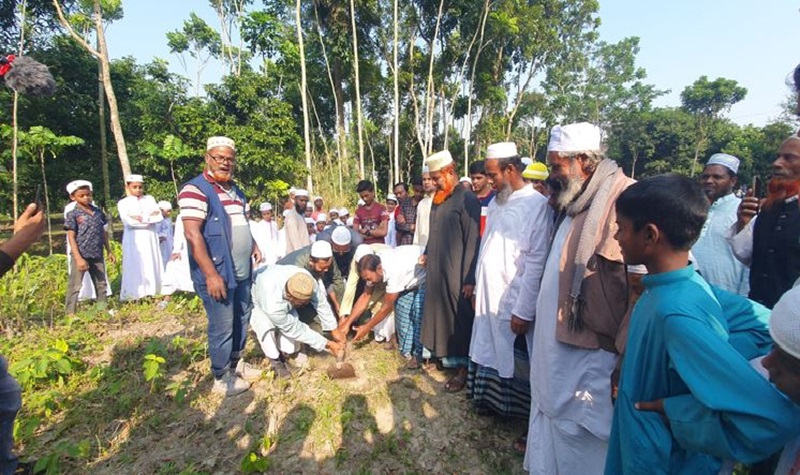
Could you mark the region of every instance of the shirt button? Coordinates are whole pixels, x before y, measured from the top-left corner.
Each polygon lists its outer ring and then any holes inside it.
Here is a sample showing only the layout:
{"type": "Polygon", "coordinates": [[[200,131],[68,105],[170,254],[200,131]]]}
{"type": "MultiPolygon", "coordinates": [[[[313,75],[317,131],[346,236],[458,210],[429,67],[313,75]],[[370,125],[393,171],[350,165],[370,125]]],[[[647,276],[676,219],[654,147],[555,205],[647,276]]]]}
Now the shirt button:
{"type": "Polygon", "coordinates": [[[775,231],[781,231],[782,229],[782,228],[779,224],[777,227],[776,225],[775,231]]]}

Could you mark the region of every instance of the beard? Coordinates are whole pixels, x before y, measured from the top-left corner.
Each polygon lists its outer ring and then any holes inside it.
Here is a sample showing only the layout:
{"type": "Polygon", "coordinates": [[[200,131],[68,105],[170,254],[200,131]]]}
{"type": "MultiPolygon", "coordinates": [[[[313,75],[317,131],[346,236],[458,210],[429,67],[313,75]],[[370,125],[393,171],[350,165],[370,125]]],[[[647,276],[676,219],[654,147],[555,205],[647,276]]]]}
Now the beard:
{"type": "Polygon", "coordinates": [[[507,203],[510,197],[514,193],[509,182],[505,182],[500,190],[496,194],[494,200],[496,200],[499,205],[503,205],[507,203]]]}
{"type": "Polygon", "coordinates": [[[560,209],[564,209],[576,199],[580,194],[583,188],[584,180],[580,178],[570,178],[564,181],[561,181],[561,189],[558,194],[557,205],[560,209]]]}
{"type": "Polygon", "coordinates": [[[772,177],[768,184],[768,194],[762,205],[766,210],[782,203],[787,199],[793,196],[800,194],[800,180],[782,177],[772,177]]]}
{"type": "Polygon", "coordinates": [[[296,202],[294,207],[296,212],[301,215],[304,215],[306,211],[306,206],[301,205],[296,202]]]}
{"type": "Polygon", "coordinates": [[[452,179],[452,177],[448,177],[445,185],[445,189],[437,189],[434,194],[433,203],[439,205],[443,203],[453,192],[458,183],[455,179],[452,179]]]}

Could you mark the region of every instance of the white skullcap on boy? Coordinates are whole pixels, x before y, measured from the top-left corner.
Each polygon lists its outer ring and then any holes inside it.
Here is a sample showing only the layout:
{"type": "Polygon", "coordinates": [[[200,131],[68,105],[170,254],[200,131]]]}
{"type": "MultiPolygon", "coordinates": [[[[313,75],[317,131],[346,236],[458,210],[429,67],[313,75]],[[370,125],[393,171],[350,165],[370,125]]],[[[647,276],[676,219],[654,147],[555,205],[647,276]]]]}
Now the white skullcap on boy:
{"type": "Polygon", "coordinates": [[[86,180],[76,180],[71,182],[66,185],[66,190],[69,195],[71,195],[79,188],[84,187],[88,187],[90,191],[93,191],[92,183],[86,180]]]}
{"type": "Polygon", "coordinates": [[[260,208],[259,207],[260,212],[272,211],[273,208],[272,207],[271,203],[265,202],[267,203],[261,203],[260,208]]]}
{"type": "Polygon", "coordinates": [[[126,177],[126,183],[135,183],[133,182],[139,183],[143,183],[143,176],[139,174],[131,174],[126,177]]]}
{"type": "Polygon", "coordinates": [[[172,208],[172,204],[169,201],[163,200],[162,200],[157,203],[157,205],[160,210],[166,211],[170,211],[174,208],[172,208]]]}
{"type": "Polygon", "coordinates": [[[325,223],[327,222],[327,218],[326,214],[322,213],[319,213],[316,218],[316,223],[321,223],[319,222],[325,223]]]}
{"type": "Polygon", "coordinates": [[[794,287],[785,293],[776,304],[772,311],[769,323],[769,332],[775,344],[782,350],[795,358],[800,359],[800,287],[794,287]]]}

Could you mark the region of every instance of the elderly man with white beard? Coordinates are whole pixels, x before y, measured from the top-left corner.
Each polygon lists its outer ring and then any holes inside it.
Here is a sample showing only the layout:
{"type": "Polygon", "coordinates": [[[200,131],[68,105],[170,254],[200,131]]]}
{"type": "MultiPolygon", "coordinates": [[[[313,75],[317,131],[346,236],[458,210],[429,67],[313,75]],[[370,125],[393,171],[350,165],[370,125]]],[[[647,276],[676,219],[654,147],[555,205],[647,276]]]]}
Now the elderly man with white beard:
{"type": "Polygon", "coordinates": [[[558,198],[560,213],[545,266],[537,299],[531,357],[531,412],[524,469],[536,474],[594,474],[603,472],[612,422],[612,377],[624,337],[620,331],[633,299],[630,283],[639,277],[628,274],[618,242],[613,238],[617,228],[614,204],[617,196],[633,183],[614,162],[603,156],[600,129],[588,122],[553,127],[548,148],[548,160],[551,166],[551,177],[561,182],[562,190],[558,198]]]}
{"type": "MultiPolygon", "coordinates": [[[[502,416],[528,419],[530,410],[529,353],[531,348],[537,295],[547,253],[552,224],[552,212],[545,197],[524,181],[522,176],[523,166],[514,143],[506,142],[490,145],[487,149],[485,167],[486,176],[491,180],[496,195],[488,206],[486,228],[482,239],[476,271],[475,314],[470,347],[471,364],[469,369],[468,390],[474,408],[481,413],[491,411],[502,416]]],[[[516,445],[520,451],[525,451],[525,442],[522,438],[516,445]]]]}

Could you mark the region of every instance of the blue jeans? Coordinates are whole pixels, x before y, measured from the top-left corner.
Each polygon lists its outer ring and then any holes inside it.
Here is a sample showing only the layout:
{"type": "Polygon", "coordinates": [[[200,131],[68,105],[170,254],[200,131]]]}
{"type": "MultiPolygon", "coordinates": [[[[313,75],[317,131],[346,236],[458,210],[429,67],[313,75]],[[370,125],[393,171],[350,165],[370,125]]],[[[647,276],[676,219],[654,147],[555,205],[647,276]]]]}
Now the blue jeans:
{"type": "Polygon", "coordinates": [[[222,378],[229,369],[235,367],[245,346],[252,305],[251,298],[251,278],[242,281],[238,281],[235,290],[228,289],[226,299],[220,302],[214,299],[209,295],[205,284],[195,284],[195,291],[202,301],[208,318],[208,349],[211,361],[211,370],[216,379],[222,378]]]}
{"type": "Polygon", "coordinates": [[[17,382],[7,371],[7,364],[4,358],[0,357],[0,474],[13,474],[17,468],[18,460],[12,451],[14,443],[13,438],[13,430],[15,417],[21,406],[21,389],[17,382]]]}

